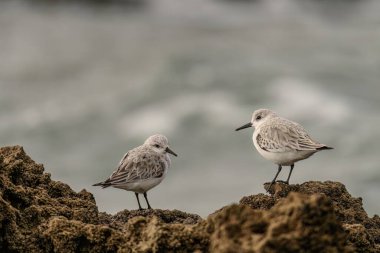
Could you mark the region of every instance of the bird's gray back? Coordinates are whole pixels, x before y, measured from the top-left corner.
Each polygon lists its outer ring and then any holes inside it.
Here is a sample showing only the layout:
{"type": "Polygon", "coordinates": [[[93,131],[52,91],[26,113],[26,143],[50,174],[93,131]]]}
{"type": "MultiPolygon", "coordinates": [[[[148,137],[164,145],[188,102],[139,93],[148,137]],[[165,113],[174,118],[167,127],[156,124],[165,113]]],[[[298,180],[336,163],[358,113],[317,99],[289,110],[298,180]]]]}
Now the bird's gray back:
{"type": "Polygon", "coordinates": [[[306,131],[301,125],[297,123],[284,118],[278,117],[274,117],[269,119],[260,126],[259,131],[257,135],[256,140],[259,146],[263,149],[270,152],[283,152],[294,151],[315,150],[325,145],[316,142],[312,139],[306,131]]]}
{"type": "Polygon", "coordinates": [[[141,181],[152,178],[158,178],[163,176],[170,165],[170,158],[165,154],[160,154],[147,147],[143,145],[133,149],[126,153],[120,162],[116,170],[112,174],[104,183],[109,184],[109,186],[114,186],[120,184],[130,183],[134,182],[141,181]]]}

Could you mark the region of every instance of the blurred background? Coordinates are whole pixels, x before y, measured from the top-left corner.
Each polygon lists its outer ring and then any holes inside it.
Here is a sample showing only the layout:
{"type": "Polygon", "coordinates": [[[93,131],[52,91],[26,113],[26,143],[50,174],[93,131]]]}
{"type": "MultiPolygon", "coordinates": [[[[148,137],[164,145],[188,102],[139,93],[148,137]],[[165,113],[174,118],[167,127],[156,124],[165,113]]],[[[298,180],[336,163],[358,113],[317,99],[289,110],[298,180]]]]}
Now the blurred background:
{"type": "MultiPolygon", "coordinates": [[[[108,178],[126,151],[143,143],[148,136],[159,132],[168,136],[172,149],[180,155],[172,158],[172,166],[164,182],[149,192],[150,202],[154,208],[183,210],[204,216],[225,205],[238,201],[243,196],[264,192],[263,183],[272,180],[277,169],[275,165],[261,157],[254,149],[251,138],[253,128],[236,133],[234,129],[250,121],[251,113],[258,108],[271,108],[283,116],[301,123],[316,140],[336,148],[331,151],[324,151],[296,164],[291,183],[300,183],[311,180],[330,180],[343,182],[352,195],[363,198],[364,205],[369,214],[379,213],[380,171],[379,141],[380,103],[380,0],[335,0],[229,1],[225,0],[77,1],[36,1],[1,1],[0,6],[0,146],[21,144],[32,158],[43,164],[54,180],[63,181],[78,191],[84,188],[94,194],[100,210],[112,213],[125,209],[136,209],[137,203],[132,193],[116,189],[103,190],[90,185],[108,178]]],[[[286,166],[279,178],[285,180],[289,170],[286,166]]]]}

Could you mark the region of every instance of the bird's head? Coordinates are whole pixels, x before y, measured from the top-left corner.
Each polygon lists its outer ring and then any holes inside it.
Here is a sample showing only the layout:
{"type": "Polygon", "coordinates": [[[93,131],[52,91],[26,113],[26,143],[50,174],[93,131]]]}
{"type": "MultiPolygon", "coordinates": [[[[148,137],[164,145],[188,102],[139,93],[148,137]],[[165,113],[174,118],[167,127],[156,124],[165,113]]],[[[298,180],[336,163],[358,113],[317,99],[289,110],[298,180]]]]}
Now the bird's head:
{"type": "Polygon", "coordinates": [[[270,118],[277,115],[276,114],[276,113],[268,109],[259,109],[253,112],[251,122],[248,123],[236,129],[236,131],[237,131],[250,127],[257,127],[263,123],[270,118]]]}
{"type": "Polygon", "coordinates": [[[163,154],[169,153],[175,156],[177,156],[177,154],[169,148],[169,143],[167,138],[163,135],[159,134],[156,134],[151,136],[145,141],[146,142],[143,144],[148,146],[153,150],[158,153],[163,154]]]}

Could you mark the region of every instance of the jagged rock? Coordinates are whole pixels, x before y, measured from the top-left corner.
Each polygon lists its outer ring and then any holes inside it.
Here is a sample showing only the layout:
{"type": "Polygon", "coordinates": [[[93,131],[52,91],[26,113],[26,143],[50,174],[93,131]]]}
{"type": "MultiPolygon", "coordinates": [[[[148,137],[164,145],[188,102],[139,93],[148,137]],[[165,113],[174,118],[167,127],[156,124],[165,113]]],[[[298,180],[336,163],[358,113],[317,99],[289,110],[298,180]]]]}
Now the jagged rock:
{"type": "MultiPolygon", "coordinates": [[[[334,213],[332,204],[330,200],[324,196],[316,194],[309,196],[297,193],[291,193],[268,210],[253,209],[245,205],[241,206],[237,205],[233,205],[216,214],[211,218],[211,222],[215,224],[211,239],[211,249],[215,252],[281,252],[285,253],[298,252],[318,252],[353,252],[352,248],[347,245],[346,240],[346,234],[337,220],[334,213]]],[[[265,198],[268,196],[261,196],[265,198]]]]}
{"type": "Polygon", "coordinates": [[[197,215],[185,213],[177,210],[125,210],[113,215],[98,211],[93,195],[85,190],[77,193],[64,183],[51,180],[50,174],[44,172],[43,166],[36,163],[28,157],[20,146],[0,148],[0,252],[253,252],[257,253],[294,252],[380,252],[380,218],[376,215],[372,218],[368,217],[362,206],[361,198],[352,198],[342,183],[332,182],[309,182],[299,185],[288,185],[276,183],[271,191],[271,195],[259,194],[242,198],[240,203],[224,207],[213,213],[205,220],[197,215]]]}
{"type": "MultiPolygon", "coordinates": [[[[323,182],[316,182],[312,181],[301,184],[289,185],[279,182],[276,183],[271,187],[270,192],[271,196],[262,194],[244,197],[240,201],[241,204],[247,205],[254,209],[263,209],[267,210],[272,208],[277,203],[290,194],[295,192],[311,196],[315,194],[319,194],[327,197],[332,203],[337,220],[342,224],[344,229],[348,235],[347,239],[349,244],[354,247],[356,252],[380,252],[380,219],[377,214],[373,218],[369,218],[363,207],[361,198],[355,198],[350,195],[344,185],[338,182],[333,182],[329,181],[323,182]]],[[[270,183],[266,183],[264,186],[265,190],[269,188],[270,183]]]]}
{"type": "Polygon", "coordinates": [[[172,211],[164,210],[121,211],[114,216],[104,213],[99,213],[93,195],[85,190],[76,193],[67,185],[61,182],[51,180],[50,174],[44,172],[43,166],[36,163],[26,155],[21,146],[0,148],[0,252],[115,252],[119,251],[128,252],[135,250],[143,252],[153,252],[149,249],[180,251],[191,251],[198,250],[205,251],[208,247],[208,234],[204,232],[201,218],[197,215],[189,214],[176,210],[172,211]]]}
{"type": "Polygon", "coordinates": [[[153,210],[146,209],[143,210],[124,210],[118,213],[113,216],[112,220],[116,222],[121,222],[125,223],[131,218],[138,216],[149,217],[156,217],[164,223],[170,223],[168,224],[174,223],[191,224],[195,224],[203,220],[199,215],[194,214],[190,214],[177,210],[168,211],[170,210],[152,209],[153,210]]]}

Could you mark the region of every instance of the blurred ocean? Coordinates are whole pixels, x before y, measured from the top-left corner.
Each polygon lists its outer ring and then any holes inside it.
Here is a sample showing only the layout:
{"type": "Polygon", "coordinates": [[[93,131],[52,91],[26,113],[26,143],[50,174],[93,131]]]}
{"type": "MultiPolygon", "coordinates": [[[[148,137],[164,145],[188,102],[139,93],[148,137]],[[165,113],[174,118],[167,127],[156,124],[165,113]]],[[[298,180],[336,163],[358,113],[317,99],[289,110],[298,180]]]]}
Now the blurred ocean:
{"type": "MultiPolygon", "coordinates": [[[[238,201],[242,196],[264,192],[263,183],[272,180],[277,166],[263,159],[255,150],[251,141],[252,129],[235,133],[235,128],[249,122],[252,112],[259,108],[271,108],[283,116],[302,123],[313,137],[323,143],[335,147],[334,151],[324,151],[296,164],[291,183],[298,183],[311,180],[342,181],[354,196],[363,197],[364,205],[369,214],[379,213],[380,174],[379,135],[380,113],[380,0],[349,1],[242,1],[194,0],[190,1],[158,0],[148,2],[139,8],[75,5],[36,6],[17,1],[0,2],[0,146],[20,144],[38,162],[43,163],[53,179],[65,182],[78,191],[84,188],[94,193],[100,210],[114,213],[123,209],[134,209],[138,206],[132,193],[116,189],[103,190],[90,185],[107,178],[126,151],[140,144],[151,134],[162,133],[168,136],[172,149],[180,155],[172,160],[172,167],[163,183],[149,192],[150,202],[154,208],[182,210],[205,215],[227,204],[238,201]]],[[[280,177],[284,180],[289,172],[286,167],[280,177]]]]}

